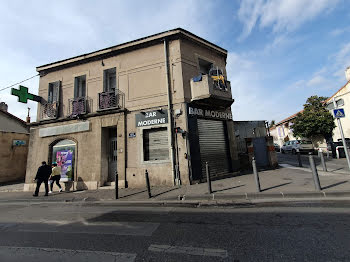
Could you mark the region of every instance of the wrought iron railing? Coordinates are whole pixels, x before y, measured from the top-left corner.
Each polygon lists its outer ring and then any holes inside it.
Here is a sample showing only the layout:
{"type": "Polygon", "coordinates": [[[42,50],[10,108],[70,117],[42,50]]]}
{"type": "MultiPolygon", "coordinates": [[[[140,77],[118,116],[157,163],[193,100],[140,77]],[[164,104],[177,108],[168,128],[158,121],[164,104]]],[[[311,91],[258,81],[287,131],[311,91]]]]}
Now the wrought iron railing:
{"type": "Polygon", "coordinates": [[[103,92],[98,94],[98,110],[106,110],[122,108],[124,107],[124,93],[119,90],[115,90],[117,91],[103,92]]]}
{"type": "Polygon", "coordinates": [[[91,99],[88,97],[80,97],[76,98],[70,99],[68,101],[69,108],[68,109],[68,115],[71,117],[78,117],[78,116],[86,114],[92,110],[92,99],[91,99]]]}
{"type": "Polygon", "coordinates": [[[59,105],[58,102],[54,102],[52,103],[48,103],[41,105],[41,120],[45,120],[56,119],[58,116],[59,105]]]}

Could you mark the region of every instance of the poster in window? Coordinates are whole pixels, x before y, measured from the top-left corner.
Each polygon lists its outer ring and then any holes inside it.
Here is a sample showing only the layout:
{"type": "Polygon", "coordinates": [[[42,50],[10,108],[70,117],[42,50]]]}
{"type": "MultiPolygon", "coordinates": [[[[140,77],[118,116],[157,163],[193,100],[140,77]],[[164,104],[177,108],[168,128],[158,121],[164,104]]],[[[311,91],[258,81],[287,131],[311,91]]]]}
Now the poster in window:
{"type": "Polygon", "coordinates": [[[73,151],[71,150],[64,150],[60,151],[57,151],[56,155],[56,159],[57,165],[61,167],[61,180],[64,181],[72,181],[73,179],[72,165],[73,161],[73,151]]]}

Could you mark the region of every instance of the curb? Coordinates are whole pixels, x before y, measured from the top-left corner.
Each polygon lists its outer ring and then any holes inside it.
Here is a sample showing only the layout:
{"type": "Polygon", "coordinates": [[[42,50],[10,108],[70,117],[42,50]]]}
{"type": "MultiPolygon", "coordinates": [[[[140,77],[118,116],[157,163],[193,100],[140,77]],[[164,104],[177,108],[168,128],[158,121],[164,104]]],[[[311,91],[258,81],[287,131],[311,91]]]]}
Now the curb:
{"type": "Polygon", "coordinates": [[[312,199],[323,200],[331,198],[335,200],[338,198],[350,198],[350,191],[326,192],[322,191],[320,192],[305,192],[255,193],[227,194],[213,194],[191,195],[187,196],[185,195],[179,196],[179,199],[151,199],[149,200],[99,199],[91,197],[82,198],[56,199],[50,199],[50,197],[29,198],[7,199],[0,199],[0,203],[12,203],[27,202],[28,204],[47,203],[80,203],[84,205],[116,206],[122,206],[126,207],[137,206],[150,207],[154,206],[163,207],[189,207],[234,205],[243,206],[252,205],[252,202],[257,201],[273,201],[299,201],[312,199]]]}

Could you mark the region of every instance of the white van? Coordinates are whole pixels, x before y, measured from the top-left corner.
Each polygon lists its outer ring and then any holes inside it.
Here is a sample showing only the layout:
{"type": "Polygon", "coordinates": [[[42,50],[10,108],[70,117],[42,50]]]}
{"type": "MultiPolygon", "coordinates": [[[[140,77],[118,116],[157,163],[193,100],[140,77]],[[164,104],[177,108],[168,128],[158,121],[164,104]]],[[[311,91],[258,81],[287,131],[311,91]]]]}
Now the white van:
{"type": "Polygon", "coordinates": [[[290,140],[292,141],[287,141],[281,148],[281,153],[291,152],[292,154],[296,154],[298,148],[301,153],[304,152],[310,152],[314,153],[314,148],[311,141],[309,140],[290,140]]]}

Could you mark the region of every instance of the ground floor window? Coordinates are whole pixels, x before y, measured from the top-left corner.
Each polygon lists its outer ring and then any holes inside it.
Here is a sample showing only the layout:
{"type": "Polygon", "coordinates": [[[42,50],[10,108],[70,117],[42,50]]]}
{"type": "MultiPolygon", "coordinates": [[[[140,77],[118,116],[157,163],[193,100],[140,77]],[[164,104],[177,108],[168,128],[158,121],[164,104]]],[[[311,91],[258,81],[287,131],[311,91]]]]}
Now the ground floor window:
{"type": "Polygon", "coordinates": [[[61,168],[61,181],[73,181],[74,179],[75,156],[76,145],[75,141],[70,140],[66,139],[58,142],[52,147],[52,162],[56,162],[58,166],[62,167],[61,168]]]}
{"type": "Polygon", "coordinates": [[[143,135],[144,160],[145,161],[149,161],[168,160],[169,158],[169,152],[168,137],[167,128],[163,127],[165,128],[156,128],[144,130],[143,135]]]}

